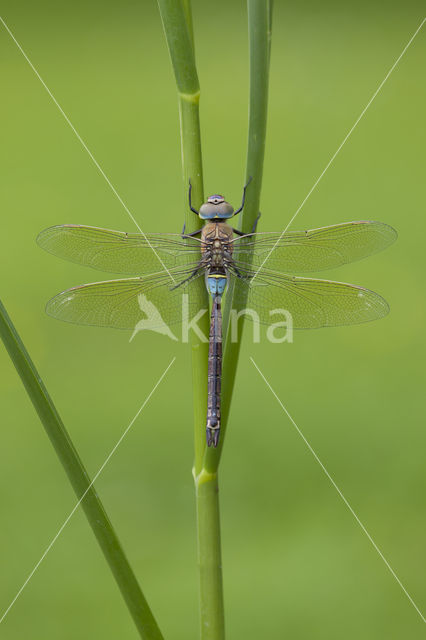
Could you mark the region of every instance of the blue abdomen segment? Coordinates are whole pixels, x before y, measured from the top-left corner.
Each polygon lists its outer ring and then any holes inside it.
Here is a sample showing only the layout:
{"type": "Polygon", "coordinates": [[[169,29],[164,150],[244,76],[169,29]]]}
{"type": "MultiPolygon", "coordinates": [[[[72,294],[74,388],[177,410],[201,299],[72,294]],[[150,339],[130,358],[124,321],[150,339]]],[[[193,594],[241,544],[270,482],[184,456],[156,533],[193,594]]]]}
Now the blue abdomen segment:
{"type": "Polygon", "coordinates": [[[213,276],[209,275],[207,278],[207,285],[209,293],[215,296],[221,296],[224,292],[227,282],[227,278],[224,276],[213,276]]]}

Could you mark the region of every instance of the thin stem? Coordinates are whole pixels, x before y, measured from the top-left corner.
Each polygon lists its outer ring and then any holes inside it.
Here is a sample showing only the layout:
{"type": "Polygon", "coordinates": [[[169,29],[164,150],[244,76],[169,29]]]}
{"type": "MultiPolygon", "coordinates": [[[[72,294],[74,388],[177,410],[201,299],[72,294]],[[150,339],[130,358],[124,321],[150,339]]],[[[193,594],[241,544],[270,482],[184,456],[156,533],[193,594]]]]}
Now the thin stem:
{"type": "MultiPolygon", "coordinates": [[[[208,345],[192,332],[191,339],[193,374],[194,414],[194,439],[195,447],[194,478],[196,491],[198,556],[200,583],[200,616],[202,640],[224,640],[224,616],[221,560],[218,485],[217,475],[200,473],[206,444],[205,426],[207,407],[208,345]]],[[[181,131],[183,179],[185,198],[185,211],[188,212],[188,183],[191,178],[193,202],[197,210],[203,201],[203,185],[199,111],[200,90],[196,69],[192,33],[192,23],[189,0],[158,0],[165,33],[175,74],[178,93],[181,131]]],[[[203,309],[209,309],[208,295],[203,281],[198,279],[199,294],[203,309]]],[[[190,211],[188,229],[192,231],[201,227],[201,220],[190,211]]],[[[205,336],[209,334],[209,315],[205,313],[198,325],[205,336]]]]}
{"type": "MultiPolygon", "coordinates": [[[[158,0],[159,8],[176,80],[178,95],[180,120],[185,219],[189,233],[203,226],[201,220],[188,209],[188,186],[191,179],[193,204],[197,210],[204,200],[203,191],[203,180],[199,110],[200,88],[196,69],[192,36],[192,21],[190,17],[190,0],[158,0]]],[[[207,407],[206,392],[207,386],[208,344],[200,339],[195,332],[191,330],[191,340],[193,383],[194,441],[195,456],[194,465],[196,474],[200,473],[204,452],[206,447],[205,426],[207,407]]],[[[200,301],[200,310],[209,308],[208,295],[202,279],[196,279],[191,289],[200,301]]],[[[197,324],[205,337],[209,334],[208,314],[206,312],[197,324]]]]}
{"type": "Polygon", "coordinates": [[[224,612],[220,532],[219,497],[218,479],[217,474],[209,474],[203,470],[195,479],[197,506],[197,523],[199,535],[198,542],[198,558],[200,585],[200,600],[201,640],[223,640],[225,635],[224,612]]]}
{"type": "MultiPolygon", "coordinates": [[[[243,231],[250,232],[259,211],[266,134],[269,76],[272,12],[272,0],[247,0],[248,10],[250,68],[250,100],[246,179],[253,178],[248,188],[246,202],[240,223],[243,231]]],[[[240,321],[239,342],[232,342],[227,331],[223,364],[223,384],[221,436],[218,449],[206,449],[203,468],[211,474],[218,470],[229,414],[239,355],[242,335],[243,317],[240,321]]],[[[241,304],[237,307],[233,300],[232,289],[228,293],[224,318],[229,318],[230,307],[238,311],[247,305],[240,295],[241,304]]],[[[237,282],[234,286],[242,286],[237,282]]]]}
{"type": "Polygon", "coordinates": [[[191,0],[182,0],[182,2],[185,14],[186,21],[189,33],[189,35],[194,49],[193,21],[192,18],[191,0]]]}
{"type": "Polygon", "coordinates": [[[140,637],[146,640],[163,640],[162,635],[134,574],[111,523],[83,465],[81,460],[37,370],[3,305],[0,300],[0,335],[51,442],[75,492],[79,500],[85,494],[81,504],[90,525],[104,554],[138,630],[140,637]]]}
{"type": "MultiPolygon", "coordinates": [[[[197,210],[203,201],[203,186],[201,152],[198,103],[199,97],[199,91],[194,100],[190,100],[188,95],[179,94],[179,108],[181,128],[182,157],[186,207],[188,211],[188,189],[189,179],[191,179],[193,204],[197,210]]],[[[193,403],[194,437],[194,462],[195,472],[199,474],[206,445],[205,429],[207,409],[208,350],[208,343],[203,341],[195,332],[191,331],[190,338],[192,361],[193,403]]],[[[199,278],[193,282],[189,295],[196,295],[198,300],[203,301],[200,308],[209,310],[209,304],[207,292],[203,278],[199,278]]],[[[209,334],[209,314],[205,313],[199,321],[198,325],[203,335],[207,338],[209,334]]],[[[191,212],[187,225],[190,231],[200,228],[200,218],[191,212]]]]}

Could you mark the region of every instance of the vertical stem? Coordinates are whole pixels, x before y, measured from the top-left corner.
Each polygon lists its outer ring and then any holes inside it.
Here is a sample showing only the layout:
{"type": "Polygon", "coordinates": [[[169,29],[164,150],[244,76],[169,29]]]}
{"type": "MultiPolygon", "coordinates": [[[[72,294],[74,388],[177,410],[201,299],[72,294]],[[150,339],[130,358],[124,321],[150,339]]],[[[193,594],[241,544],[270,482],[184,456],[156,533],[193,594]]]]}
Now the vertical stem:
{"type": "MultiPolygon", "coordinates": [[[[224,619],[219,516],[218,483],[217,474],[206,474],[201,468],[206,445],[205,429],[207,408],[208,344],[193,333],[191,340],[193,373],[195,458],[193,471],[196,491],[198,554],[200,587],[201,640],[224,640],[224,619]]],[[[195,63],[189,0],[158,0],[161,16],[175,74],[178,93],[181,131],[183,178],[185,198],[185,211],[188,212],[188,183],[190,177],[193,188],[193,204],[198,209],[203,201],[203,184],[199,113],[200,90],[195,63]]],[[[200,300],[204,309],[209,309],[208,294],[201,278],[194,284],[199,287],[200,300]]],[[[205,314],[198,324],[205,336],[209,335],[209,314],[205,314]]],[[[190,212],[188,231],[200,228],[201,220],[190,212]]]]}
{"type": "MultiPolygon", "coordinates": [[[[203,203],[203,180],[199,110],[200,88],[196,69],[191,27],[189,0],[158,0],[158,4],[175,76],[178,94],[180,120],[184,200],[184,209],[187,220],[187,228],[189,232],[201,227],[202,223],[198,216],[188,211],[188,193],[189,179],[191,179],[193,205],[197,208],[203,203]]],[[[205,424],[207,409],[206,393],[207,385],[208,343],[201,340],[195,333],[191,332],[191,341],[193,380],[194,440],[195,456],[194,465],[196,475],[200,472],[206,443],[205,438],[205,424]]],[[[192,289],[202,302],[203,309],[209,309],[208,294],[201,278],[193,282],[192,289]]],[[[209,327],[209,320],[207,312],[198,323],[203,334],[208,337],[209,327]]]]}
{"type": "Polygon", "coordinates": [[[29,396],[61,463],[78,498],[81,502],[82,507],[119,587],[138,630],[140,637],[145,640],[162,640],[163,637],[142,592],[104,508],[63,423],[29,355],[4,307],[0,300],[0,335],[29,396]]]}
{"type": "MultiPolygon", "coordinates": [[[[191,179],[193,199],[193,203],[197,210],[203,201],[203,185],[199,114],[199,91],[195,94],[191,95],[179,93],[179,108],[181,128],[183,179],[186,209],[188,212],[188,191],[189,179],[191,179]]],[[[199,474],[206,445],[205,426],[207,410],[208,349],[208,342],[203,342],[195,332],[191,331],[190,338],[192,361],[193,400],[194,440],[194,464],[195,472],[199,474]]],[[[209,304],[206,287],[203,278],[197,278],[192,285],[192,292],[204,301],[203,308],[208,310],[209,304]]],[[[207,337],[209,333],[209,314],[205,313],[198,323],[202,334],[207,337]]],[[[187,227],[190,232],[200,226],[200,219],[190,211],[191,216],[187,222],[187,227]]]]}
{"type": "Polygon", "coordinates": [[[218,479],[217,474],[209,474],[203,470],[196,478],[197,516],[197,522],[199,534],[198,549],[198,559],[200,578],[200,596],[201,640],[223,640],[225,636],[224,613],[220,533],[219,498],[218,479]]]}
{"type": "Polygon", "coordinates": [[[191,0],[182,0],[183,7],[185,15],[185,17],[189,34],[193,47],[194,49],[194,45],[193,24],[192,17],[191,0]]]}
{"type": "MultiPolygon", "coordinates": [[[[262,181],[267,119],[272,13],[272,0],[247,0],[248,12],[250,68],[250,95],[248,140],[246,174],[246,179],[253,178],[247,190],[247,197],[239,228],[246,232],[250,232],[259,211],[260,197],[262,181]]],[[[223,383],[221,436],[218,449],[207,448],[204,461],[204,468],[210,473],[216,472],[220,461],[229,414],[241,343],[243,320],[240,320],[239,338],[237,342],[232,342],[227,331],[223,364],[223,383]]],[[[223,319],[229,318],[229,313],[233,300],[231,289],[227,295],[226,307],[223,319]]],[[[238,308],[233,305],[236,310],[242,309],[247,305],[243,302],[238,308]]],[[[237,281],[234,286],[242,286],[237,281]]]]}

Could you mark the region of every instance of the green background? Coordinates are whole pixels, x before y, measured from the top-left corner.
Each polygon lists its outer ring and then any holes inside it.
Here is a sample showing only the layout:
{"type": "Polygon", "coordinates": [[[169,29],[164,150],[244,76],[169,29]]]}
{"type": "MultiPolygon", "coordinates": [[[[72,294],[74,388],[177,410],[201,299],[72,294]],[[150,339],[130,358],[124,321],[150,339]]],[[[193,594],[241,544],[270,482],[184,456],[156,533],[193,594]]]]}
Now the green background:
{"type": "MultiPolygon", "coordinates": [[[[424,608],[425,470],[424,387],[426,304],[424,286],[426,216],[424,204],[426,89],[424,79],[426,36],[425,26],[298,216],[293,228],[306,228],[359,219],[383,220],[398,229],[399,241],[386,252],[328,275],[377,290],[391,303],[391,314],[380,322],[356,327],[296,333],[293,345],[253,344],[246,330],[221,474],[224,582],[229,639],[421,639],[425,630],[421,619],[250,362],[253,357],[418,606],[424,608]]],[[[44,304],[51,296],[70,286],[99,279],[104,275],[55,258],[35,246],[36,233],[50,225],[70,222],[134,231],[134,227],[4,28],[0,25],[1,129],[0,165],[1,247],[1,296],[38,368],[90,473],[94,475],[174,355],[176,362],[96,484],[166,638],[185,640],[198,637],[194,496],[192,481],[192,408],[189,348],[160,335],[140,333],[130,345],[126,333],[63,324],[44,316],[44,304]]],[[[181,231],[183,212],[177,104],[174,81],[155,2],[36,2],[3,0],[1,14],[144,231],[181,231]]],[[[283,229],[420,23],[425,12],[421,2],[283,3],[275,2],[269,119],[260,231],[283,229]]],[[[0,348],[1,445],[0,450],[0,611],[7,607],[76,502],[72,491],[4,349],[0,348]]],[[[85,519],[78,510],[0,627],[4,639],[136,638],[136,631],[85,519]]],[[[244,178],[248,87],[246,10],[244,2],[193,1],[198,66],[202,91],[201,115],[207,192],[224,192],[228,199],[238,203],[244,178]]]]}

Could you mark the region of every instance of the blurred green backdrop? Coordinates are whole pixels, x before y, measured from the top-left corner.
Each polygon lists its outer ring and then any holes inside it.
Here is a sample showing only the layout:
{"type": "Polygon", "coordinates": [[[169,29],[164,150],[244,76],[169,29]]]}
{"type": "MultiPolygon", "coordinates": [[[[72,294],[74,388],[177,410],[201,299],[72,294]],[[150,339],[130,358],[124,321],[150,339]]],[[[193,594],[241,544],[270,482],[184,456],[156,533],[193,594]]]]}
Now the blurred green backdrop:
{"type": "MultiPolygon", "coordinates": [[[[398,228],[399,242],[384,253],[329,275],[377,290],[389,300],[393,311],[384,321],[357,327],[297,333],[293,345],[253,344],[246,331],[221,476],[224,575],[228,637],[236,639],[392,639],[424,637],[422,621],[250,363],[252,355],[419,607],[425,607],[424,558],[425,521],[424,416],[426,303],[424,285],[426,223],[424,205],[426,87],[424,81],[426,34],[423,29],[305,206],[292,228],[306,228],[359,219],[379,219],[398,228]]],[[[166,638],[186,640],[198,635],[197,580],[192,477],[192,410],[189,349],[157,334],[139,334],[130,345],[126,333],[61,324],[44,315],[44,303],[56,292],[103,276],[46,254],[34,244],[37,233],[49,225],[71,222],[135,231],[131,222],[4,29],[0,27],[1,86],[1,296],[29,349],[92,476],[96,472],[174,354],[176,362],[96,484],[166,638]]],[[[38,2],[2,0],[2,16],[145,231],[180,231],[183,219],[177,103],[172,72],[155,2],[38,2]]],[[[275,3],[269,122],[260,231],[283,229],[423,18],[423,3],[331,2],[275,3]]],[[[8,605],[74,505],[75,497],[4,349],[0,347],[1,405],[0,493],[1,611],[8,605]]],[[[7,639],[137,638],[135,629],[81,511],[77,512],[1,626],[0,637],[7,639]]],[[[201,110],[207,192],[222,191],[233,203],[239,200],[244,177],[248,85],[246,3],[193,0],[194,21],[202,100],[201,110]]]]}

